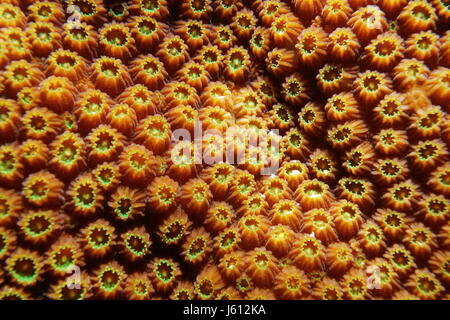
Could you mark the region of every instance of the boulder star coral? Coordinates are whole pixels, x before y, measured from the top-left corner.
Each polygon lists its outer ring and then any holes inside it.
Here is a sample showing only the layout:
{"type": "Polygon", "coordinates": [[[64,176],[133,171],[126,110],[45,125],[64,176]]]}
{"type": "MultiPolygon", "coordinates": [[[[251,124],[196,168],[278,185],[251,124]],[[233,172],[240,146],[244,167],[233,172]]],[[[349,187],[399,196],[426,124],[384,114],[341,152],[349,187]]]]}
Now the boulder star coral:
{"type": "Polygon", "coordinates": [[[448,299],[450,295],[450,13],[449,0],[47,0],[0,0],[0,299],[251,299],[448,299]],[[76,286],[66,286],[74,269],[80,271],[76,286]],[[374,288],[372,270],[381,278],[374,288]]]}

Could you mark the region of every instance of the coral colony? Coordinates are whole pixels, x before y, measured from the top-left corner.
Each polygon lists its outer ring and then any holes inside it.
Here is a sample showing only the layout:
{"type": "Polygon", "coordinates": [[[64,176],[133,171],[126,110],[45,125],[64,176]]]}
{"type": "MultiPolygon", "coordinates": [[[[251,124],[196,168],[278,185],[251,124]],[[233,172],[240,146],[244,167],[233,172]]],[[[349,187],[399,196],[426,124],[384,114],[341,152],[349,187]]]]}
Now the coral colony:
{"type": "Polygon", "coordinates": [[[0,0],[0,299],[450,299],[450,4],[448,0],[144,0],[117,1],[77,0],[54,1],[0,0]]]}

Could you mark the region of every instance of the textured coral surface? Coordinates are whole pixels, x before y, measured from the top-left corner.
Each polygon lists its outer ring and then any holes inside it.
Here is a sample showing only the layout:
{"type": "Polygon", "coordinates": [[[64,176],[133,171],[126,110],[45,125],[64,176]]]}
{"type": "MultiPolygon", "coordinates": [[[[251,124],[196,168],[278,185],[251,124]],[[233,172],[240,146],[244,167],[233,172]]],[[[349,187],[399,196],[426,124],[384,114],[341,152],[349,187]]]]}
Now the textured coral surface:
{"type": "Polygon", "coordinates": [[[4,0],[0,2],[0,299],[449,299],[450,282],[450,4],[448,0],[136,0],[125,1],[77,0],[52,1],[4,0]],[[179,131],[191,136],[180,140],[179,131]]]}

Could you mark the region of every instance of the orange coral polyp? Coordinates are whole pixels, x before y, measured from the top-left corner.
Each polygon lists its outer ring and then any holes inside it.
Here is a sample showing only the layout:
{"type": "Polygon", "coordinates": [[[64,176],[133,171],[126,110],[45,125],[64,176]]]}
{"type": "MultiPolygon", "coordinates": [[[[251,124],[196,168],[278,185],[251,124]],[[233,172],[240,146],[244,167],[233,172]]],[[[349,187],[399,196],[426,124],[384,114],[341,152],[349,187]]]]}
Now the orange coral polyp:
{"type": "Polygon", "coordinates": [[[278,298],[283,299],[295,300],[300,299],[305,299],[309,297],[310,291],[310,281],[304,271],[293,266],[287,266],[282,268],[280,273],[276,277],[274,290],[278,298]]]}
{"type": "MultiPolygon", "coordinates": [[[[365,49],[365,54],[364,58],[367,64],[376,69],[380,71],[390,71],[393,67],[397,65],[399,61],[403,58],[403,42],[402,38],[395,33],[391,32],[387,32],[379,35],[373,40],[370,43],[365,49]]],[[[408,43],[405,44],[408,46],[408,43]]]]}
{"type": "Polygon", "coordinates": [[[119,59],[104,56],[95,60],[91,67],[91,80],[97,88],[107,93],[111,96],[116,96],[122,92],[127,86],[131,85],[132,81],[130,76],[126,68],[119,59]]]}
{"type": "Polygon", "coordinates": [[[165,35],[167,31],[168,27],[164,23],[153,18],[149,16],[142,15],[134,18],[128,25],[131,29],[131,34],[136,44],[136,46],[140,52],[144,52],[146,53],[153,49],[161,42],[165,35]]]}
{"type": "Polygon", "coordinates": [[[335,230],[332,216],[326,210],[322,209],[313,209],[305,212],[304,217],[302,223],[301,231],[310,234],[314,234],[323,244],[328,244],[337,240],[338,236],[335,230]]]}
{"type": "Polygon", "coordinates": [[[148,202],[153,210],[157,213],[164,214],[169,212],[176,208],[179,188],[179,184],[175,181],[166,176],[156,177],[149,186],[149,191],[148,189],[149,197],[148,202]]]}
{"type": "Polygon", "coordinates": [[[36,65],[25,60],[20,60],[16,61],[13,61],[5,67],[4,76],[6,77],[5,82],[5,87],[6,91],[10,96],[15,97],[19,91],[26,87],[32,87],[37,85],[44,77],[42,72],[36,65]]]}
{"type": "Polygon", "coordinates": [[[313,26],[302,31],[298,37],[297,42],[295,46],[298,60],[305,66],[314,69],[323,65],[325,59],[327,55],[328,40],[328,36],[322,28],[313,26]]]}
{"type": "Polygon", "coordinates": [[[46,170],[42,170],[35,173],[31,174],[24,180],[23,185],[22,193],[25,198],[27,202],[35,206],[40,207],[47,205],[56,206],[62,204],[63,200],[63,192],[64,184],[60,181],[52,174],[46,170]]]}
{"type": "Polygon", "coordinates": [[[292,260],[294,265],[300,269],[309,272],[323,270],[326,257],[325,253],[325,249],[320,240],[316,239],[314,236],[305,234],[300,234],[297,240],[293,243],[293,247],[289,253],[289,256],[292,260]]]}
{"type": "Polygon", "coordinates": [[[60,31],[56,26],[51,23],[37,21],[39,22],[33,22],[28,24],[28,27],[25,32],[28,38],[33,52],[36,56],[41,57],[46,57],[53,51],[62,47],[62,41],[60,31]]]}
{"type": "Polygon", "coordinates": [[[68,49],[78,53],[78,54],[87,59],[91,59],[95,57],[99,46],[97,40],[98,36],[93,26],[82,22],[83,23],[78,24],[76,28],[74,28],[69,24],[64,24],[63,29],[63,46],[68,49]]]}
{"type": "Polygon", "coordinates": [[[356,36],[350,28],[336,28],[333,32],[329,34],[328,54],[332,56],[331,57],[339,62],[349,62],[358,57],[359,52],[361,48],[361,44],[356,36]]]}
{"type": "Polygon", "coordinates": [[[245,271],[256,285],[264,287],[270,287],[274,282],[275,277],[279,272],[279,267],[276,263],[276,258],[272,254],[272,253],[263,247],[257,248],[247,253],[246,260],[246,269],[245,271]]]}
{"type": "Polygon", "coordinates": [[[131,37],[131,33],[129,29],[124,24],[116,23],[106,24],[99,32],[99,39],[100,48],[104,54],[112,57],[120,59],[125,62],[129,61],[133,56],[135,52],[135,45],[134,38],[131,37]]]}
{"type": "Polygon", "coordinates": [[[119,157],[119,165],[120,171],[123,176],[124,180],[122,181],[127,181],[131,185],[146,185],[147,181],[155,175],[154,164],[154,160],[152,152],[145,148],[144,146],[136,144],[130,144],[123,150],[119,157]]]}
{"type": "Polygon", "coordinates": [[[336,229],[340,237],[344,239],[349,239],[355,235],[358,231],[364,220],[363,215],[358,205],[354,203],[347,200],[341,200],[333,203],[330,209],[330,212],[333,217],[336,229]]]}
{"type": "Polygon", "coordinates": [[[188,214],[197,219],[203,219],[209,206],[212,199],[212,194],[206,182],[201,179],[191,179],[181,187],[180,194],[180,202],[188,214]]]}
{"type": "Polygon", "coordinates": [[[321,208],[328,209],[334,199],[334,196],[331,192],[328,185],[316,179],[311,180],[306,180],[300,184],[295,192],[294,197],[299,203],[305,211],[315,208],[321,208]]]}
{"type": "Polygon", "coordinates": [[[428,2],[424,0],[415,0],[410,2],[404,7],[400,13],[397,18],[399,25],[403,32],[408,35],[422,31],[425,31],[429,29],[434,30],[436,26],[436,22],[437,18],[435,8],[428,2]]]}
{"type": "Polygon", "coordinates": [[[299,231],[302,218],[302,213],[299,206],[297,202],[288,199],[284,199],[274,204],[268,215],[273,226],[274,225],[284,225],[288,226],[295,231],[299,231]]]}
{"type": "Polygon", "coordinates": [[[163,64],[157,57],[150,55],[145,56],[138,56],[132,63],[130,67],[130,72],[132,77],[135,82],[145,85],[148,89],[153,90],[161,89],[166,81],[167,73],[163,64]]]}

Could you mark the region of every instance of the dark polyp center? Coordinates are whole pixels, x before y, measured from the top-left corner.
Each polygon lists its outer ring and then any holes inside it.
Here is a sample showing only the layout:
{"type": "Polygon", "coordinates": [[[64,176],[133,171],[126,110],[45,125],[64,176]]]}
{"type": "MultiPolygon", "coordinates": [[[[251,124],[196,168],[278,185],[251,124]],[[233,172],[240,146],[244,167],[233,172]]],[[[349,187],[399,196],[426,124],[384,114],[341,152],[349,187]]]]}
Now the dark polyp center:
{"type": "Polygon", "coordinates": [[[421,290],[428,293],[429,292],[435,292],[436,290],[436,286],[435,282],[428,278],[424,277],[418,280],[418,285],[421,290]]]}
{"type": "Polygon", "coordinates": [[[140,169],[144,168],[146,164],[146,159],[144,155],[140,153],[136,152],[130,156],[130,162],[132,163],[133,167],[139,170],[140,169]]]}
{"type": "Polygon", "coordinates": [[[372,75],[369,76],[364,78],[363,81],[363,85],[365,89],[370,91],[374,91],[378,90],[380,85],[380,81],[376,76],[372,75]]]}
{"type": "Polygon", "coordinates": [[[15,80],[20,81],[21,81],[29,77],[29,74],[27,69],[23,67],[18,67],[14,69],[12,73],[15,80]]]}
{"type": "Polygon", "coordinates": [[[57,64],[65,68],[69,68],[74,66],[76,64],[76,60],[72,56],[66,55],[61,55],[56,58],[56,60],[57,64]]]}
{"type": "Polygon", "coordinates": [[[387,145],[394,145],[396,142],[396,138],[393,133],[389,131],[384,133],[383,134],[381,138],[383,143],[387,145]]]}
{"type": "Polygon", "coordinates": [[[311,183],[307,185],[306,185],[304,189],[304,193],[308,195],[313,195],[322,194],[324,191],[322,186],[318,183],[311,183]]]}
{"type": "Polygon", "coordinates": [[[270,15],[274,15],[278,12],[280,5],[280,4],[274,1],[270,1],[266,7],[266,14],[270,16],[270,15]]]}
{"type": "Polygon", "coordinates": [[[324,81],[329,82],[335,81],[341,79],[342,77],[343,69],[337,66],[327,66],[329,67],[325,67],[322,77],[324,81]]]}
{"type": "Polygon", "coordinates": [[[145,243],[142,238],[135,235],[132,235],[128,237],[127,242],[128,246],[132,248],[134,251],[138,252],[142,252],[144,251],[146,246],[145,243]]]}
{"type": "Polygon", "coordinates": [[[50,6],[46,5],[41,5],[38,11],[38,15],[45,18],[50,16],[52,12],[52,8],[50,6]]]}
{"type": "Polygon", "coordinates": [[[43,216],[38,216],[31,218],[28,223],[28,228],[35,234],[40,234],[44,232],[50,228],[51,223],[43,216]]]}
{"type": "Polygon", "coordinates": [[[144,34],[148,35],[152,33],[156,30],[156,25],[152,20],[148,19],[142,19],[138,24],[138,28],[141,33],[144,34]]]}
{"type": "Polygon", "coordinates": [[[428,8],[421,4],[417,4],[412,10],[412,15],[417,18],[424,21],[429,20],[431,16],[431,12],[430,12],[429,8],[428,8]]]}
{"type": "Polygon", "coordinates": [[[49,27],[43,26],[38,26],[35,31],[36,34],[38,39],[42,41],[47,41],[51,39],[51,35],[52,31],[49,27]]]}
{"type": "Polygon", "coordinates": [[[240,16],[237,20],[239,26],[245,29],[247,29],[251,27],[252,23],[250,17],[246,16],[240,16]]]}
{"type": "Polygon", "coordinates": [[[306,240],[303,245],[303,252],[307,255],[311,256],[316,255],[318,251],[318,247],[314,240],[306,240]]]}
{"type": "Polygon", "coordinates": [[[437,113],[429,113],[424,117],[419,120],[419,126],[423,128],[431,128],[435,126],[439,123],[439,114],[437,113]]]}
{"type": "Polygon", "coordinates": [[[220,240],[220,246],[223,247],[228,247],[232,245],[236,240],[236,236],[234,232],[230,231],[224,234],[223,234],[220,240]]]}
{"type": "Polygon", "coordinates": [[[238,69],[242,67],[243,66],[243,62],[244,58],[242,53],[240,52],[236,52],[236,51],[232,53],[230,57],[230,62],[231,66],[235,69],[238,69]]]}
{"type": "Polygon", "coordinates": [[[231,212],[225,208],[218,208],[215,213],[215,214],[220,221],[225,221],[229,220],[231,216],[231,212]]]}
{"type": "Polygon", "coordinates": [[[79,201],[84,205],[89,206],[93,204],[95,200],[95,197],[94,190],[90,185],[86,184],[81,186],[80,186],[77,191],[79,201]]]}
{"type": "Polygon", "coordinates": [[[414,242],[418,243],[422,243],[422,244],[427,242],[429,238],[427,233],[425,231],[421,230],[418,230],[413,233],[413,237],[412,238],[414,242]]]}
{"type": "Polygon", "coordinates": [[[385,40],[376,44],[375,49],[376,53],[381,56],[387,56],[391,55],[395,52],[396,48],[396,44],[391,41],[385,40]]]}
{"type": "Polygon", "coordinates": [[[31,117],[30,121],[30,125],[33,130],[36,131],[42,131],[46,129],[47,123],[43,117],[39,115],[34,115],[36,116],[31,117]]]}
{"type": "Polygon", "coordinates": [[[204,11],[206,7],[206,1],[204,0],[191,0],[190,3],[191,8],[195,11],[200,12],[204,11]]]}
{"type": "Polygon", "coordinates": [[[116,16],[120,16],[124,14],[125,12],[125,7],[122,3],[118,2],[117,2],[113,4],[110,9],[112,13],[116,16]]]}
{"type": "Polygon", "coordinates": [[[276,112],[277,116],[282,120],[286,122],[290,121],[291,120],[291,116],[288,110],[283,106],[282,106],[278,108],[277,107],[276,112]]]}
{"type": "Polygon", "coordinates": [[[101,65],[101,71],[106,75],[111,77],[115,77],[120,73],[119,68],[114,62],[110,61],[104,61],[101,65]]]}
{"type": "Polygon", "coordinates": [[[427,204],[429,208],[433,213],[438,214],[444,214],[447,210],[447,206],[445,201],[437,199],[431,199],[427,204]]]}
{"type": "Polygon", "coordinates": [[[351,134],[352,133],[350,129],[346,127],[344,127],[340,129],[336,130],[333,136],[333,139],[339,141],[344,141],[350,138],[351,134]]]}
{"type": "Polygon", "coordinates": [[[300,92],[301,94],[301,87],[298,81],[294,80],[290,80],[287,86],[287,89],[288,93],[292,96],[297,96],[300,92]]]}
{"type": "Polygon", "coordinates": [[[398,102],[390,100],[383,106],[383,113],[388,116],[392,116],[390,117],[397,115],[399,112],[399,106],[398,102]]]}
{"type": "Polygon", "coordinates": [[[396,176],[400,171],[400,166],[391,161],[387,162],[386,162],[381,166],[381,170],[384,175],[392,176],[396,176]]]}
{"type": "Polygon", "coordinates": [[[302,115],[302,120],[307,123],[310,123],[314,121],[315,119],[315,113],[311,110],[306,110],[302,115]]]}
{"type": "Polygon", "coordinates": [[[317,159],[316,159],[315,163],[315,167],[320,171],[325,172],[331,171],[332,167],[331,166],[331,162],[329,159],[322,157],[317,159]]]}
{"type": "Polygon", "coordinates": [[[324,297],[329,300],[337,300],[339,296],[336,290],[337,289],[330,288],[326,288],[328,289],[325,289],[324,297]]]}
{"type": "Polygon", "coordinates": [[[290,276],[286,281],[287,288],[291,290],[298,290],[300,288],[301,284],[300,279],[298,277],[294,276],[290,276]]]}
{"type": "Polygon", "coordinates": [[[362,156],[361,152],[357,151],[356,151],[354,152],[353,152],[348,160],[348,162],[351,166],[355,168],[361,165],[362,165],[363,161],[362,160],[362,156]]]}
{"type": "Polygon", "coordinates": [[[105,37],[110,44],[118,46],[124,46],[127,42],[127,34],[122,30],[118,28],[112,28],[106,31],[105,37]]]}
{"type": "Polygon", "coordinates": [[[366,191],[365,187],[363,183],[359,181],[349,180],[347,180],[344,184],[346,190],[347,190],[352,193],[359,195],[362,195],[366,191]]]}
{"type": "Polygon", "coordinates": [[[88,16],[93,15],[96,11],[96,6],[94,2],[95,1],[78,0],[74,0],[73,3],[73,5],[78,7],[81,11],[81,14],[88,16]]]}
{"type": "Polygon", "coordinates": [[[173,200],[174,192],[174,190],[168,186],[167,185],[163,185],[158,191],[158,196],[161,201],[166,202],[173,200]]]}
{"type": "Polygon", "coordinates": [[[346,46],[349,38],[347,37],[349,36],[343,33],[339,33],[337,38],[336,39],[336,43],[340,46],[346,46]]]}
{"type": "Polygon", "coordinates": [[[73,261],[74,260],[73,253],[71,249],[72,248],[64,247],[60,249],[55,253],[55,261],[57,266],[66,266],[70,265],[73,261]]]}
{"type": "Polygon", "coordinates": [[[165,236],[169,239],[175,239],[179,238],[182,233],[184,228],[182,223],[179,221],[175,221],[175,222],[168,226],[166,233],[165,231],[165,236]]]}
{"type": "Polygon", "coordinates": [[[397,214],[391,214],[387,216],[385,222],[390,226],[397,227],[401,226],[402,222],[400,218],[399,218],[397,214]]]}
{"type": "Polygon", "coordinates": [[[218,34],[220,41],[224,42],[228,42],[231,38],[231,34],[229,33],[232,31],[222,28],[218,33],[218,34]]]}
{"type": "Polygon", "coordinates": [[[400,187],[394,191],[394,195],[395,199],[400,200],[398,201],[406,200],[412,196],[412,194],[411,189],[405,186],[402,186],[400,187]]]}
{"type": "Polygon", "coordinates": [[[4,234],[0,234],[0,252],[1,252],[6,248],[7,242],[6,235],[4,234]]]}
{"type": "Polygon", "coordinates": [[[83,28],[79,26],[74,28],[73,28],[69,31],[73,38],[77,40],[83,40],[87,38],[88,36],[88,35],[87,31],[83,28]]]}
{"type": "Polygon", "coordinates": [[[189,248],[189,255],[194,256],[196,256],[203,252],[205,248],[206,244],[205,240],[204,239],[199,237],[193,241],[189,248]]]}
{"type": "Polygon", "coordinates": [[[84,289],[80,287],[78,290],[77,287],[75,287],[71,289],[70,290],[68,286],[64,286],[61,290],[61,294],[63,299],[66,300],[78,300],[82,298],[83,296],[84,289]]]}
{"type": "Polygon", "coordinates": [[[417,44],[419,48],[425,50],[429,48],[432,44],[432,42],[429,36],[425,35],[418,39],[417,44]]]}
{"type": "Polygon", "coordinates": [[[342,216],[347,219],[352,219],[356,217],[357,215],[356,209],[351,206],[344,206],[342,209],[342,216]]]}
{"type": "Polygon", "coordinates": [[[102,132],[97,136],[96,143],[96,149],[103,151],[107,151],[114,147],[114,138],[107,132],[102,132]]]}
{"type": "Polygon", "coordinates": [[[48,185],[45,181],[39,180],[33,182],[29,188],[31,192],[31,196],[34,198],[40,198],[44,197],[47,193],[48,189],[48,185]]]}
{"type": "Polygon", "coordinates": [[[204,61],[208,63],[213,63],[217,61],[218,57],[217,52],[216,52],[213,50],[205,50],[203,54],[204,61]]]}
{"type": "Polygon", "coordinates": [[[397,265],[402,266],[407,266],[409,262],[409,260],[405,253],[401,251],[399,252],[395,252],[393,255],[393,260],[397,265]]]}
{"type": "Polygon", "coordinates": [[[170,280],[173,276],[173,268],[168,262],[164,261],[159,261],[161,262],[157,265],[156,270],[158,277],[164,281],[166,281],[170,280]]]}
{"type": "Polygon", "coordinates": [[[435,145],[429,144],[425,144],[418,149],[418,153],[421,158],[426,160],[434,157],[437,155],[438,149],[435,145]]]}
{"type": "Polygon", "coordinates": [[[144,0],[143,2],[142,0],[141,6],[147,11],[156,11],[159,7],[159,1],[157,0],[144,0]]]}
{"type": "Polygon", "coordinates": [[[264,269],[267,268],[269,261],[268,257],[263,253],[259,253],[254,259],[255,263],[260,269],[264,269]]]}
{"type": "Polygon", "coordinates": [[[121,215],[126,216],[130,214],[132,210],[132,201],[128,198],[123,198],[119,200],[117,205],[117,209],[120,213],[121,215]]]}
{"type": "Polygon", "coordinates": [[[91,242],[98,246],[105,245],[109,242],[110,236],[106,230],[102,228],[94,228],[91,232],[89,237],[91,242]]]}
{"type": "Polygon", "coordinates": [[[108,270],[104,272],[101,277],[101,281],[103,286],[109,289],[113,289],[118,283],[120,279],[119,275],[116,271],[112,270],[108,270]]]}
{"type": "Polygon", "coordinates": [[[234,0],[221,0],[222,7],[223,6],[227,8],[232,8],[230,7],[234,6],[234,0]]]}
{"type": "Polygon", "coordinates": [[[316,37],[312,35],[308,35],[302,39],[302,47],[305,52],[310,53],[314,52],[317,47],[316,43],[317,41],[316,37]]]}
{"type": "Polygon", "coordinates": [[[19,276],[23,277],[30,278],[34,276],[37,270],[34,261],[30,258],[23,258],[16,260],[14,263],[13,269],[19,276]]]}
{"type": "Polygon", "coordinates": [[[202,36],[203,34],[203,30],[200,24],[196,23],[192,23],[187,27],[188,33],[190,36],[194,38],[198,38],[202,36]]]}
{"type": "Polygon", "coordinates": [[[207,296],[208,297],[212,295],[214,290],[213,287],[212,281],[208,279],[204,279],[199,286],[199,290],[203,296],[207,296]]]}

